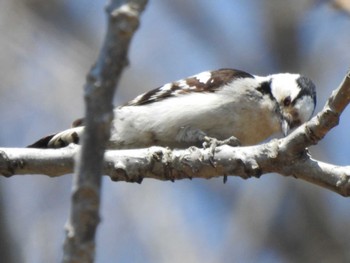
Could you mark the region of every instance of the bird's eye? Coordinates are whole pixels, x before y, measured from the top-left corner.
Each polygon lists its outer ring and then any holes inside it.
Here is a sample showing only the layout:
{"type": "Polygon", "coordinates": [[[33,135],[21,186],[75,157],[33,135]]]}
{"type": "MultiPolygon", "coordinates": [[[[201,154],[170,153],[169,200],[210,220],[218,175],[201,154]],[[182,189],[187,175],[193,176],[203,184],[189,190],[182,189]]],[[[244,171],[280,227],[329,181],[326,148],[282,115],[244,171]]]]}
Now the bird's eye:
{"type": "Polygon", "coordinates": [[[288,96],[283,100],[283,104],[286,108],[287,107],[291,104],[291,98],[292,97],[288,96]]]}

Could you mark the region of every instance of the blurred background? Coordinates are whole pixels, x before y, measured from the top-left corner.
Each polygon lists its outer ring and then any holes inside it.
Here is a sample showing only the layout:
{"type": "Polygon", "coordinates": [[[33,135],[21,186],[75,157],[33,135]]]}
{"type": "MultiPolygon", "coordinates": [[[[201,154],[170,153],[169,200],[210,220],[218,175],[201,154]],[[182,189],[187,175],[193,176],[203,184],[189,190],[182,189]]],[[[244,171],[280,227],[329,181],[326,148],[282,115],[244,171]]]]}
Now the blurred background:
{"type": "MultiPolygon", "coordinates": [[[[242,180],[231,176],[225,186],[221,179],[166,182],[145,179],[141,185],[121,182],[116,183],[105,177],[103,181],[102,207],[101,211],[102,221],[98,229],[96,263],[119,262],[190,262],[213,263],[222,262],[350,262],[350,200],[329,191],[296,179],[277,175],[267,175],[257,179],[242,180]]],[[[276,0],[192,0],[164,1],[150,1],[142,17],[141,26],[133,40],[129,55],[130,64],[124,73],[114,102],[118,105],[149,89],[205,70],[226,67],[241,69],[257,75],[262,75],[280,72],[300,72],[314,80],[318,88],[318,111],[322,108],[327,98],[342,80],[350,66],[350,5],[348,0],[329,1],[313,0],[282,1],[276,0]]],[[[0,7],[0,147],[23,147],[43,136],[69,127],[73,120],[84,115],[83,88],[86,74],[97,57],[105,32],[106,20],[104,10],[106,1],[60,0],[0,0],[0,7]]],[[[54,178],[38,175],[28,175],[9,178],[0,177],[0,262],[61,262],[64,227],[70,207],[71,175],[54,178]]],[[[340,125],[331,131],[322,142],[310,149],[314,158],[340,165],[350,165],[350,140],[349,136],[350,110],[347,109],[342,116],[340,125]]]]}

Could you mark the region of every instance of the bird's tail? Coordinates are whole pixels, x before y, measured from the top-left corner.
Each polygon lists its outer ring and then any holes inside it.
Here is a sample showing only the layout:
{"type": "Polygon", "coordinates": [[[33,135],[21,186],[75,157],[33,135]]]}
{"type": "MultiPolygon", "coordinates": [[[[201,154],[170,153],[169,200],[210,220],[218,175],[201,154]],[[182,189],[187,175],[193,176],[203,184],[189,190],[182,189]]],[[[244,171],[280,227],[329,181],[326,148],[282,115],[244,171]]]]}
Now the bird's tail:
{"type": "Polygon", "coordinates": [[[82,135],[84,128],[83,126],[78,126],[80,127],[76,127],[65,130],[56,134],[53,134],[40,139],[27,147],[30,148],[61,148],[66,146],[72,143],[78,144],[82,135]]]}
{"type": "Polygon", "coordinates": [[[51,148],[48,146],[50,141],[56,134],[51,134],[53,135],[50,135],[40,139],[32,144],[27,146],[27,148],[51,148]]]}

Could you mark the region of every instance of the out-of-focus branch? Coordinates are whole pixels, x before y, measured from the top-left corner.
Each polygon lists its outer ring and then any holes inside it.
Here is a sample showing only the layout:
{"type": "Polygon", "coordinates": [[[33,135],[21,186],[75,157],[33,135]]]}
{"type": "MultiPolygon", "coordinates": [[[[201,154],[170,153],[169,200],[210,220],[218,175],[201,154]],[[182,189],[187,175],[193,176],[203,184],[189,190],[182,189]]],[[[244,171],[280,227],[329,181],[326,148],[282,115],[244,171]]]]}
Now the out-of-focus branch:
{"type": "Polygon", "coordinates": [[[99,214],[101,179],[101,175],[103,164],[103,156],[106,143],[109,137],[110,129],[110,125],[113,115],[112,99],[115,91],[115,87],[120,77],[122,71],[127,62],[127,53],[131,39],[139,24],[139,17],[148,0],[133,0],[125,1],[111,0],[106,9],[108,16],[108,26],[103,46],[96,63],[92,68],[87,78],[85,89],[85,100],[86,104],[85,115],[86,126],[83,138],[81,152],[78,158],[76,173],[73,183],[72,203],[70,217],[66,226],[66,237],[64,247],[64,253],[63,262],[93,262],[95,251],[95,235],[97,226],[99,222],[99,214]]]}
{"type": "Polygon", "coordinates": [[[341,10],[345,12],[349,15],[350,13],[350,2],[347,0],[335,0],[331,1],[331,4],[336,8],[341,10]]]}
{"type": "MultiPolygon", "coordinates": [[[[231,175],[247,178],[254,176],[258,177],[266,173],[276,172],[286,176],[290,175],[329,189],[344,196],[350,196],[350,166],[338,166],[321,162],[311,158],[305,149],[309,146],[315,144],[320,140],[339,122],[339,117],[350,101],[350,73],[348,73],[339,87],[332,94],[321,112],[309,121],[284,138],[277,140],[273,140],[265,144],[246,147],[236,147],[222,146],[217,148],[213,160],[209,149],[199,149],[194,147],[184,150],[172,150],[160,147],[153,147],[146,149],[124,150],[108,150],[104,154],[103,173],[110,176],[113,181],[141,182],[145,178],[153,178],[161,180],[175,180],[187,178],[208,178],[231,175]]],[[[79,146],[70,145],[69,147],[58,149],[24,149],[0,148],[0,174],[7,176],[18,174],[45,174],[51,176],[58,176],[73,172],[73,160],[78,153],[79,146]]]]}

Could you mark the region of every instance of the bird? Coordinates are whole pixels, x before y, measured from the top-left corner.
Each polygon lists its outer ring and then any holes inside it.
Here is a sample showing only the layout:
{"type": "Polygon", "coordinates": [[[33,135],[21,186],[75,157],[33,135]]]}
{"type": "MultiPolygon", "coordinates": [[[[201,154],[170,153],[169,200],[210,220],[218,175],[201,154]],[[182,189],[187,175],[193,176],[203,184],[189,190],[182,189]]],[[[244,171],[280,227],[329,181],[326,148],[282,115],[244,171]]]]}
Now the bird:
{"type": "MultiPolygon", "coordinates": [[[[111,134],[106,149],[128,149],[143,148],[153,146],[162,146],[172,148],[184,148],[192,146],[200,146],[213,139],[223,142],[233,142],[232,144],[245,146],[258,144],[277,134],[285,136],[292,130],[310,119],[315,109],[316,103],[316,88],[314,83],[308,78],[300,74],[280,73],[263,76],[253,75],[241,70],[225,68],[211,71],[205,71],[189,77],[166,84],[142,94],[113,110],[114,116],[111,125],[111,134]]],[[[71,128],[45,137],[28,146],[32,148],[62,148],[72,143],[79,144],[84,132],[84,119],[77,119],[71,128]]]]}

